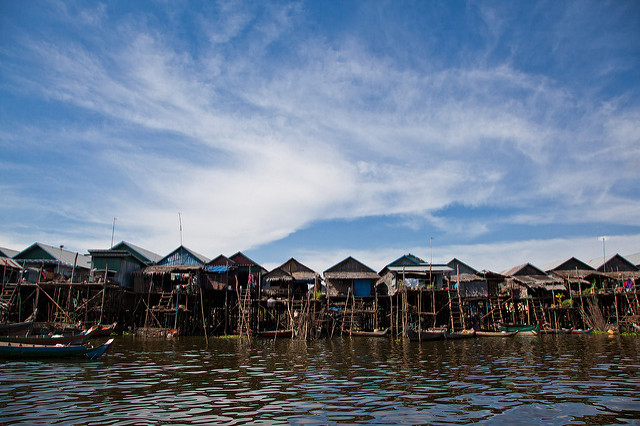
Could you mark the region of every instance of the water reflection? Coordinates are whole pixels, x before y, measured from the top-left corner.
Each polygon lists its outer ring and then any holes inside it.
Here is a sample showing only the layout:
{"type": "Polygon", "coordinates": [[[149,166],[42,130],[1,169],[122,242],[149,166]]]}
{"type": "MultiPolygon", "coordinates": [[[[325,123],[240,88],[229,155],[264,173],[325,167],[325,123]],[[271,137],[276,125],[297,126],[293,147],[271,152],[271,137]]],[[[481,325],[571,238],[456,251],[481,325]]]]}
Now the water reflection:
{"type": "Polygon", "coordinates": [[[99,362],[69,361],[1,361],[0,411],[4,423],[169,424],[173,423],[236,424],[261,422],[307,424],[358,423],[401,424],[496,422],[515,424],[545,423],[562,424],[601,424],[637,422],[640,415],[640,381],[639,338],[618,336],[544,336],[539,338],[489,339],[485,338],[436,342],[396,342],[389,338],[346,337],[310,342],[279,340],[212,339],[207,347],[202,339],[141,340],[130,337],[117,338],[112,351],[99,362]]]}

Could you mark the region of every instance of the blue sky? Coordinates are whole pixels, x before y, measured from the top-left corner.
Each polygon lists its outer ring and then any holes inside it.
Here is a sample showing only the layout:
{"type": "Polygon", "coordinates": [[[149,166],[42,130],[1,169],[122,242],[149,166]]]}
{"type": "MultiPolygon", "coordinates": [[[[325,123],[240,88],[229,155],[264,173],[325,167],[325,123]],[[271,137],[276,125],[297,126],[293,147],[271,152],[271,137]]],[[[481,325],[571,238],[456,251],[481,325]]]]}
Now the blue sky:
{"type": "Polygon", "coordinates": [[[182,216],[184,245],[211,258],[241,251],[270,269],[292,257],[321,272],[350,254],[377,270],[407,252],[442,263],[455,256],[478,269],[502,270],[524,262],[540,264],[573,256],[586,260],[602,255],[601,235],[608,235],[606,252],[626,254],[640,252],[640,7],[637,2],[400,2],[396,1],[312,2],[0,2],[0,246],[21,250],[36,241],[83,252],[110,245],[113,217],[117,217],[114,239],[128,241],[163,255],[180,245],[178,211],[182,216]]]}

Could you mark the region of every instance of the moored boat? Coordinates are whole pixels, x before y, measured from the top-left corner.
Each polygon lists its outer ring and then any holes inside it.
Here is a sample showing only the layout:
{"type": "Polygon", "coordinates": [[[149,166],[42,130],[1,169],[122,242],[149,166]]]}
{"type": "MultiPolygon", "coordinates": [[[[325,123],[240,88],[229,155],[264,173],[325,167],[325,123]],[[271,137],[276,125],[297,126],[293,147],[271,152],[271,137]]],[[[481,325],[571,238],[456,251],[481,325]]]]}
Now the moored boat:
{"type": "Polygon", "coordinates": [[[348,334],[352,336],[376,337],[381,337],[385,336],[390,332],[389,328],[384,328],[386,329],[380,330],[367,331],[359,330],[345,331],[344,334],[348,334]]]}
{"type": "Polygon", "coordinates": [[[533,325],[511,325],[501,324],[499,328],[500,331],[511,332],[518,331],[520,336],[535,336],[539,335],[540,331],[540,323],[533,325]]]}
{"type": "Polygon", "coordinates": [[[424,330],[418,331],[411,329],[407,329],[407,335],[411,341],[420,341],[441,340],[445,338],[446,329],[428,330],[424,330]]]}
{"type": "Polygon", "coordinates": [[[480,330],[476,330],[475,335],[479,337],[512,337],[519,333],[519,331],[508,332],[504,331],[494,331],[480,330]]]}
{"type": "Polygon", "coordinates": [[[6,323],[0,324],[0,336],[13,336],[24,335],[27,331],[31,329],[34,323],[37,313],[37,308],[25,321],[16,323],[6,323]]]}
{"type": "Polygon", "coordinates": [[[92,337],[108,337],[114,332],[117,325],[117,321],[112,324],[108,325],[99,325],[97,329],[93,332],[92,337]]]}
{"type": "Polygon", "coordinates": [[[18,344],[54,345],[59,344],[80,344],[85,343],[88,339],[92,337],[98,326],[94,326],[89,329],[81,333],[70,336],[56,335],[43,335],[21,336],[0,336],[0,342],[4,342],[18,344]]]}
{"type": "Polygon", "coordinates": [[[593,331],[593,327],[591,327],[591,328],[583,330],[578,329],[576,330],[571,329],[570,334],[588,334],[592,332],[593,331]]]}
{"type": "Polygon", "coordinates": [[[263,331],[255,333],[257,337],[268,338],[291,338],[293,335],[293,330],[272,330],[268,331],[263,331]]]}
{"type": "Polygon", "coordinates": [[[476,331],[472,329],[470,330],[464,330],[456,332],[446,332],[445,334],[445,338],[448,339],[459,339],[470,338],[475,337],[476,333],[476,331]]]}
{"type": "Polygon", "coordinates": [[[108,350],[114,339],[109,339],[106,343],[100,346],[96,347],[89,345],[71,345],[49,344],[32,344],[22,343],[0,342],[0,357],[5,358],[72,358],[76,357],[87,358],[93,360],[99,358],[108,350]]]}
{"type": "Polygon", "coordinates": [[[544,335],[564,334],[568,334],[572,331],[567,329],[562,328],[558,329],[553,329],[547,328],[549,329],[540,329],[539,334],[544,335]]]}

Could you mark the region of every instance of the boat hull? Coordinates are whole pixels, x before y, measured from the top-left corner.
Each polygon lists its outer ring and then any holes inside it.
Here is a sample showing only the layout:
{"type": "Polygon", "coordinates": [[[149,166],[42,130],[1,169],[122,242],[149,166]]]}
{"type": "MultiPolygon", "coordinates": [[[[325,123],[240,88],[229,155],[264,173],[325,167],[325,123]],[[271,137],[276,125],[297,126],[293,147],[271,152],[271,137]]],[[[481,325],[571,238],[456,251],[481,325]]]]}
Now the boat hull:
{"type": "Polygon", "coordinates": [[[111,339],[104,344],[98,347],[94,347],[87,345],[52,345],[11,343],[9,342],[0,342],[0,357],[5,358],[78,358],[96,359],[103,355],[111,346],[113,339],[111,339]]]}
{"type": "Polygon", "coordinates": [[[272,331],[264,331],[256,333],[257,337],[266,338],[290,338],[294,335],[292,330],[280,330],[278,331],[274,330],[272,331]]]}
{"type": "Polygon", "coordinates": [[[501,325],[499,329],[500,331],[511,332],[518,331],[520,336],[535,336],[539,335],[540,331],[540,323],[535,325],[501,325]]]}
{"type": "Polygon", "coordinates": [[[445,333],[445,338],[450,340],[459,339],[473,338],[476,334],[476,330],[462,330],[464,331],[457,332],[445,333]]]}
{"type": "Polygon", "coordinates": [[[374,337],[382,337],[386,336],[389,332],[389,328],[387,328],[383,330],[373,331],[364,331],[360,330],[356,331],[346,332],[344,333],[353,336],[374,337]]]}
{"type": "Polygon", "coordinates": [[[512,337],[519,333],[518,331],[509,332],[497,331],[488,331],[476,330],[475,336],[480,337],[500,337],[498,338],[512,337]]]}
{"type": "Polygon", "coordinates": [[[70,344],[81,344],[86,342],[89,338],[93,337],[93,333],[97,330],[98,326],[95,326],[79,334],[71,336],[54,336],[44,335],[22,336],[0,336],[0,342],[19,344],[52,345],[61,344],[63,345],[70,344]]]}
{"type": "Polygon", "coordinates": [[[441,340],[445,338],[445,330],[423,330],[419,332],[411,329],[407,330],[407,335],[411,341],[426,341],[441,340]]]}

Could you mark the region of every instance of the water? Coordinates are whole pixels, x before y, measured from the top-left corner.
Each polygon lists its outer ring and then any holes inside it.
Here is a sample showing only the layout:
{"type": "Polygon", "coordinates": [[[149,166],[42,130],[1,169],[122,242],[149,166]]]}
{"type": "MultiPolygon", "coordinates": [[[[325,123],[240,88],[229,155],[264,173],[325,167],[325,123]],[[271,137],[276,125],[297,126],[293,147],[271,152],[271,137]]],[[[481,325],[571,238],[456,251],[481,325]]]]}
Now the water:
{"type": "Polygon", "coordinates": [[[284,340],[211,339],[207,348],[203,338],[181,338],[174,340],[143,340],[128,336],[117,338],[110,352],[99,361],[65,360],[0,361],[0,418],[3,423],[18,424],[56,423],[61,424],[325,424],[346,423],[409,424],[460,424],[469,422],[519,424],[545,423],[558,424],[640,424],[640,337],[597,335],[487,338],[435,342],[394,342],[391,338],[341,337],[307,342],[284,340]]]}

